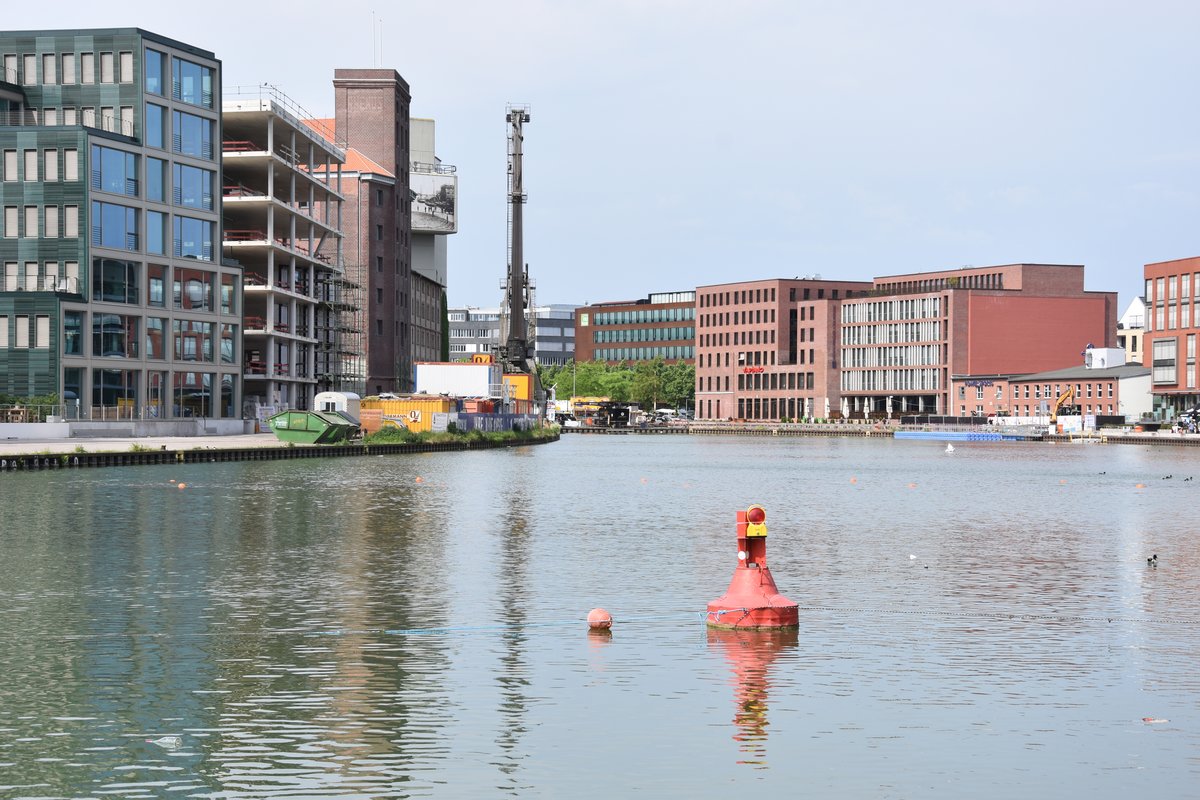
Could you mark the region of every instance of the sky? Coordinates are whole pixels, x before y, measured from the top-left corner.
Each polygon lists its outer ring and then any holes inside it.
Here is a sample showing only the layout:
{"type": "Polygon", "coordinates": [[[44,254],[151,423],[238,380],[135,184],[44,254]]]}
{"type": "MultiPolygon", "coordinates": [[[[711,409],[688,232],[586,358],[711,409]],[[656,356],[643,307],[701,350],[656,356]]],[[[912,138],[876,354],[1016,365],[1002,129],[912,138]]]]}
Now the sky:
{"type": "Polygon", "coordinates": [[[333,116],[332,70],[342,67],[394,67],[412,86],[411,115],[436,119],[438,156],[459,174],[459,232],[449,242],[449,304],[495,307],[506,267],[506,105],[528,104],[532,119],[525,129],[526,257],[540,303],[598,303],[739,280],[802,276],[855,280],[920,271],[1023,262],[1085,264],[1087,290],[1119,292],[1121,310],[1142,291],[1143,264],[1200,255],[1200,108],[1194,86],[1200,73],[1200,5],[1195,2],[1075,0],[823,0],[477,0],[422,2],[165,3],[64,0],[56,5],[10,4],[3,17],[7,30],[137,26],[213,51],[223,62],[225,89],[271,84],[316,116],[333,116]]]}

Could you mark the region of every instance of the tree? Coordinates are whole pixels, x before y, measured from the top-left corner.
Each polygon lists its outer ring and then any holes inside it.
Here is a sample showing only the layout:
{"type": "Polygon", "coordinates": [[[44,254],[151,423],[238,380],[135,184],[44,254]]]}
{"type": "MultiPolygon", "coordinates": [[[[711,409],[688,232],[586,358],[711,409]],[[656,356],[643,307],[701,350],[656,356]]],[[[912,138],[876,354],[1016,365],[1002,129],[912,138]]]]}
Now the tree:
{"type": "Polygon", "coordinates": [[[639,362],[633,369],[630,384],[630,395],[632,400],[636,402],[644,408],[652,410],[658,407],[660,399],[665,399],[666,391],[668,368],[661,357],[656,357],[652,360],[639,362]]]}
{"type": "Polygon", "coordinates": [[[665,376],[664,399],[676,408],[695,408],[695,366],[682,362],[678,362],[666,367],[665,376]]]}

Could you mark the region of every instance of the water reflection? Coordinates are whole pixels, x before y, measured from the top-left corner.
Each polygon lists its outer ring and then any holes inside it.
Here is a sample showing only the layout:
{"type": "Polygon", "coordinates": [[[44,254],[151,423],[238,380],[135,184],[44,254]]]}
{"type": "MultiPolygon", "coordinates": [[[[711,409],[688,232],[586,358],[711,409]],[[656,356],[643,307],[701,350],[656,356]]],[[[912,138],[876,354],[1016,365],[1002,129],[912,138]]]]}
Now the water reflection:
{"type": "Polygon", "coordinates": [[[735,712],[733,722],[737,729],[732,738],[738,742],[742,756],[737,763],[767,768],[768,708],[772,664],[781,656],[796,650],[799,640],[799,628],[750,631],[709,627],[707,631],[708,643],[711,648],[722,652],[731,667],[735,712]]]}
{"type": "Polygon", "coordinates": [[[500,555],[496,560],[496,585],[500,587],[496,617],[512,627],[503,635],[499,669],[496,679],[500,691],[498,705],[500,728],[495,741],[500,750],[496,765],[506,779],[497,788],[516,796],[520,795],[517,775],[522,759],[521,743],[526,730],[526,716],[530,683],[526,649],[528,645],[526,627],[529,620],[527,609],[530,552],[534,545],[530,528],[530,497],[527,484],[515,481],[508,484],[501,498],[501,526],[499,538],[500,555]]]}

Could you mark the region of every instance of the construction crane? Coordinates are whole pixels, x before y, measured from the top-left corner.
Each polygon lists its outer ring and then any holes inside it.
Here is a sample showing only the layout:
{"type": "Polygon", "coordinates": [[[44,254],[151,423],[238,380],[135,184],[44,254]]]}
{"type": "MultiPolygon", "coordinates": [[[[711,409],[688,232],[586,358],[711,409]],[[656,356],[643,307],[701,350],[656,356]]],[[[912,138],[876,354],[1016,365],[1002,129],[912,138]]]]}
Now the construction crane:
{"type": "Polygon", "coordinates": [[[506,373],[526,374],[532,376],[534,401],[540,405],[544,399],[544,393],[538,381],[527,314],[532,305],[531,300],[532,285],[528,277],[523,251],[523,207],[527,200],[523,180],[523,126],[531,120],[528,106],[510,105],[505,112],[508,125],[508,267],[501,310],[501,342],[498,348],[498,359],[506,373]]]}

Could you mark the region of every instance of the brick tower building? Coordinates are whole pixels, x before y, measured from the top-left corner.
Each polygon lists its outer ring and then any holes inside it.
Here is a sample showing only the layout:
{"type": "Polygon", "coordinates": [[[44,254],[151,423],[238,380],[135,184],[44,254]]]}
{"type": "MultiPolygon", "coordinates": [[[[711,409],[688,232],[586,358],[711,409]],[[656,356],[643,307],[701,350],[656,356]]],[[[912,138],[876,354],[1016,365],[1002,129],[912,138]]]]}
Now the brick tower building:
{"type": "Polygon", "coordinates": [[[343,185],[345,195],[344,230],[346,272],[349,279],[360,285],[364,294],[365,392],[412,391],[411,304],[412,293],[409,173],[409,85],[394,69],[336,69],[334,78],[336,139],[348,149],[343,185]]]}

